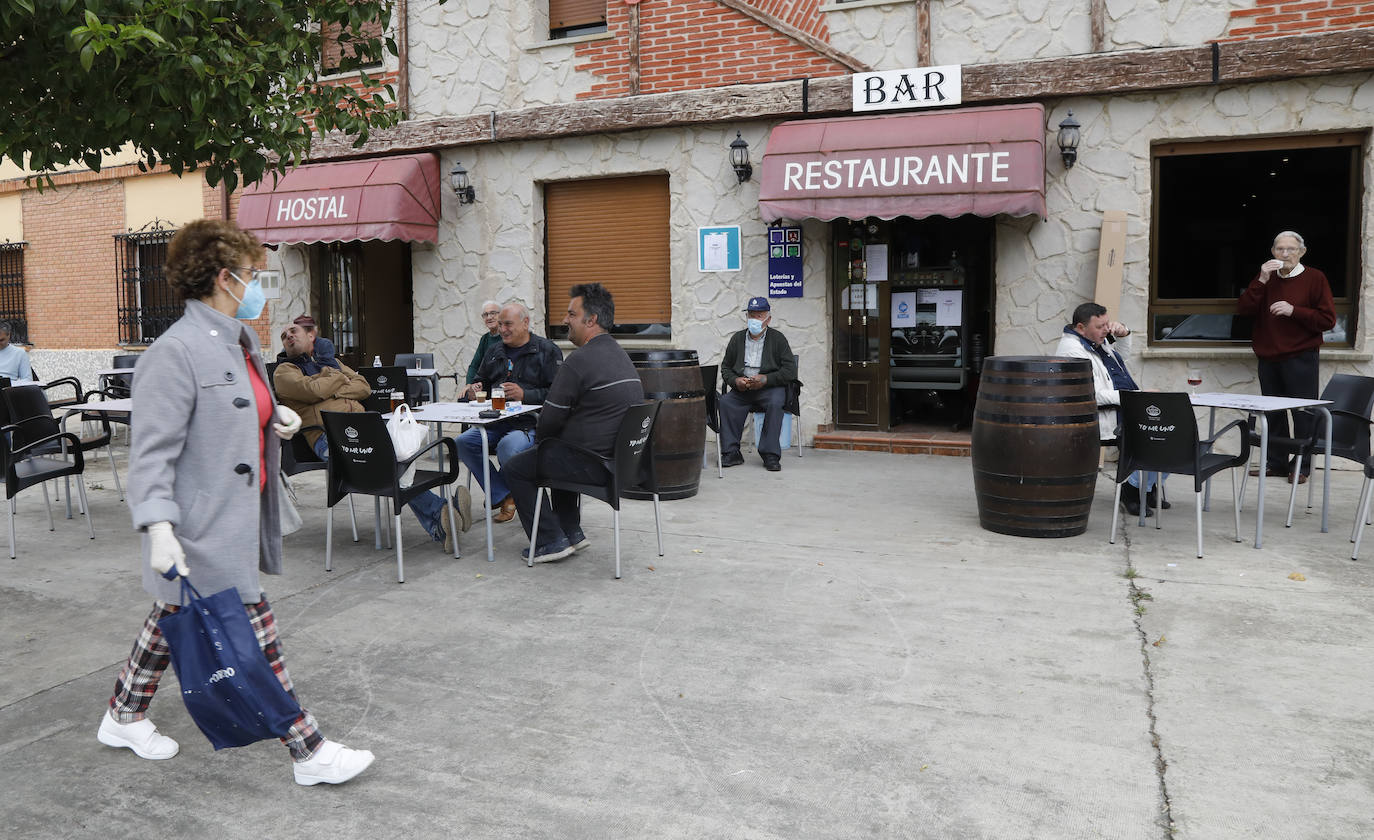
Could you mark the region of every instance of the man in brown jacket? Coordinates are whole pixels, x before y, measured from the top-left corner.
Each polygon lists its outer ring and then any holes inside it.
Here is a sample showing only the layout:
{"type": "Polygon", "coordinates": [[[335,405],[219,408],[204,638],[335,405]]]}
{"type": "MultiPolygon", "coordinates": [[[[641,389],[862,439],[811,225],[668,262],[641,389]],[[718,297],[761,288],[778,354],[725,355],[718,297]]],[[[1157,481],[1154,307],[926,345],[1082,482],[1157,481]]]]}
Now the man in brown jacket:
{"type": "MultiPolygon", "coordinates": [[[[273,385],[279,401],[299,414],[305,426],[322,425],[320,411],[355,413],[363,411],[362,400],[370,396],[371,388],[366,379],[336,359],[332,342],[318,337],[316,321],[310,315],[301,315],[281,334],[286,360],[277,367],[273,377],[273,385]]],[[[328,458],[325,437],[318,431],[306,432],[308,442],[321,458],[328,458]]]]}

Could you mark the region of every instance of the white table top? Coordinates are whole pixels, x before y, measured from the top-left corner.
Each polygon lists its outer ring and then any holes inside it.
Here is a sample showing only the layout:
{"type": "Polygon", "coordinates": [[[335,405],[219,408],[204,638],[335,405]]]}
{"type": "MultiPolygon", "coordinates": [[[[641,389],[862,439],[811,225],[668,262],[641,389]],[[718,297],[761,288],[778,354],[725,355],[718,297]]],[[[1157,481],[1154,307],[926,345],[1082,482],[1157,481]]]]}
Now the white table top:
{"type": "MultiPolygon", "coordinates": [[[[506,410],[497,418],[480,418],[477,412],[490,407],[489,401],[484,403],[436,402],[426,404],[410,411],[417,421],[436,423],[460,423],[472,425],[485,425],[540,410],[541,405],[529,404],[520,404],[518,408],[512,409],[509,403],[506,410]]],[[[389,413],[382,416],[390,418],[389,413]]]]}
{"type": "Polygon", "coordinates": [[[1268,396],[1251,394],[1236,394],[1212,392],[1192,395],[1190,400],[1194,406],[1223,408],[1251,411],[1281,411],[1333,404],[1330,400],[1268,396]]]}
{"type": "Polygon", "coordinates": [[[132,375],[136,372],[136,368],[129,367],[131,368],[110,368],[97,371],[97,376],[112,376],[128,374],[128,375],[132,375]]]}
{"type": "Polygon", "coordinates": [[[74,412],[79,411],[89,411],[93,412],[100,411],[112,413],[131,413],[132,407],[132,398],[122,398],[76,404],[62,407],[64,411],[74,412]]]}
{"type": "Polygon", "coordinates": [[[406,372],[407,376],[421,378],[426,378],[435,376],[437,373],[437,369],[429,368],[407,368],[406,372]]]}

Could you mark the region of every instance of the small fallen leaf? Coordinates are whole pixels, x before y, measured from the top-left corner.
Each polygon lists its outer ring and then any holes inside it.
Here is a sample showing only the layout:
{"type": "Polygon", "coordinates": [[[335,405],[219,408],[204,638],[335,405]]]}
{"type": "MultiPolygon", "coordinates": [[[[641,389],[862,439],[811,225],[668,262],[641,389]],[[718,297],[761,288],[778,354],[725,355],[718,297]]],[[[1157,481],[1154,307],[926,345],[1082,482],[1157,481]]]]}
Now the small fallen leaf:
{"type": "Polygon", "coordinates": [[[656,570],[654,566],[647,566],[646,568],[650,571],[654,571],[656,570]]]}
{"type": "Polygon", "coordinates": [[[1156,641],[1152,643],[1152,646],[1158,647],[1165,643],[1166,639],[1165,635],[1161,635],[1156,641]]]}
{"type": "Polygon", "coordinates": [[[478,579],[482,578],[484,576],[480,573],[478,573],[474,576],[478,579]]]}
{"type": "Polygon", "coordinates": [[[820,566],[824,566],[824,563],[822,562],[818,562],[817,565],[820,566]]]}
{"type": "Polygon", "coordinates": [[[1305,581],[1306,577],[1302,573],[1298,572],[1293,572],[1287,577],[1291,580],[1298,581],[1305,581]]]}
{"type": "Polygon", "coordinates": [[[702,554],[704,550],[700,549],[692,549],[692,553],[697,554],[702,554]]]}
{"type": "Polygon", "coordinates": [[[924,772],[928,767],[930,765],[926,764],[925,764],[921,766],[920,771],[924,772]]]}

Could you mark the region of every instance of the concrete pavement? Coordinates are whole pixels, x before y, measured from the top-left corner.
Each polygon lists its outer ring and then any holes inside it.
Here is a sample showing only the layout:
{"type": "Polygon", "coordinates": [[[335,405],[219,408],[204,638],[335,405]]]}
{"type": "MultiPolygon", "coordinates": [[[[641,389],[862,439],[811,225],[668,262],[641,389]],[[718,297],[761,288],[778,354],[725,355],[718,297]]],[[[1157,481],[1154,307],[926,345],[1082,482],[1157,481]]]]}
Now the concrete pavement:
{"type": "MultiPolygon", "coordinates": [[[[1111,481],[1102,478],[1088,534],[1050,541],[996,535],[979,528],[968,459],[813,451],[768,474],[753,455],[721,479],[704,472],[698,497],[664,504],[666,557],[656,557],[651,505],[627,501],[622,517],[625,578],[613,580],[609,508],[589,501],[584,514],[593,548],[563,562],[525,568],[518,524],[497,526],[497,563],[485,562],[480,527],[462,536],[463,559],[445,558],[406,514],[406,584],[396,584],[393,553],[372,549],[370,504],[359,503],[362,543],[349,541],[346,513],[336,513],[335,571],[323,572],[323,506],[304,504],[305,530],[287,538],[288,573],[267,580],[292,678],[327,736],[378,754],[367,773],[339,788],[295,786],[284,748],[272,742],[214,753],[179,705],[172,676],[149,714],[183,751],[164,763],[100,746],[94,734],[117,671],[151,602],[137,581],[137,538],[100,462],[87,475],[98,540],[87,540],[84,523],[60,519],[48,533],[38,490],[19,497],[19,559],[7,560],[0,615],[0,790],[6,838],[181,836],[297,838],[1171,838],[1366,838],[1374,835],[1374,628],[1374,532],[1359,563],[1347,557],[1359,473],[1335,473],[1330,534],[1320,534],[1317,514],[1281,527],[1287,485],[1270,482],[1265,549],[1233,543],[1223,477],[1204,521],[1206,558],[1195,559],[1187,477],[1173,478],[1163,531],[1129,525],[1126,538],[1108,546],[1111,481]]],[[[319,475],[297,481],[304,498],[321,498],[319,475]]],[[[1242,526],[1253,528],[1253,488],[1242,526]]]]}

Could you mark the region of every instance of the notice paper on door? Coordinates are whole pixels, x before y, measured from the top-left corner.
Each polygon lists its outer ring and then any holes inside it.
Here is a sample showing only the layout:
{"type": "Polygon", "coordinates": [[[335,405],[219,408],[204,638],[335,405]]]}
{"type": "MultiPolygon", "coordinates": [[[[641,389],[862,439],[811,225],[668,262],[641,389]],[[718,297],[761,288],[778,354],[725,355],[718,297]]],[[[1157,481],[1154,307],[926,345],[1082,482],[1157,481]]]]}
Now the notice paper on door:
{"type": "Polygon", "coordinates": [[[940,326],[962,326],[962,290],[958,289],[932,289],[935,307],[935,325],[940,326]]]}

